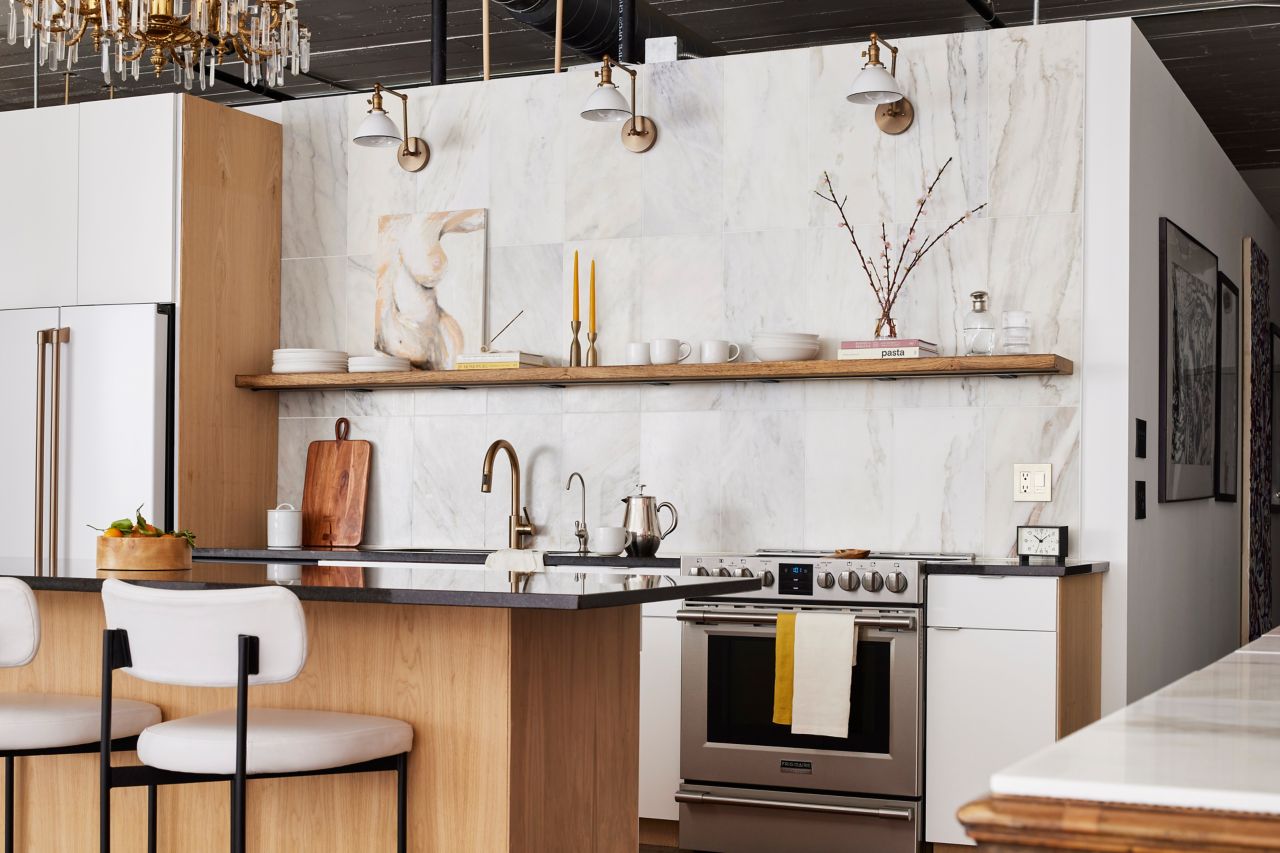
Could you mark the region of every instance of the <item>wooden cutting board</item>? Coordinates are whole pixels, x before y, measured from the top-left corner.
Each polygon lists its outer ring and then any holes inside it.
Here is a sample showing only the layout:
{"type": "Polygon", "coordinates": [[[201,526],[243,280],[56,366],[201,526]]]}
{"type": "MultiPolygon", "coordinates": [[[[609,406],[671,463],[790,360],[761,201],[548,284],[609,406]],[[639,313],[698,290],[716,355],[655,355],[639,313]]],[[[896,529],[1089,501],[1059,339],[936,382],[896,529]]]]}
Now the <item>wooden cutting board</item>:
{"type": "Polygon", "coordinates": [[[368,441],[348,439],[349,421],[341,417],[335,424],[336,441],[314,441],[309,445],[302,503],[302,544],[306,547],[354,547],[359,545],[363,536],[372,450],[372,444],[368,441]]]}

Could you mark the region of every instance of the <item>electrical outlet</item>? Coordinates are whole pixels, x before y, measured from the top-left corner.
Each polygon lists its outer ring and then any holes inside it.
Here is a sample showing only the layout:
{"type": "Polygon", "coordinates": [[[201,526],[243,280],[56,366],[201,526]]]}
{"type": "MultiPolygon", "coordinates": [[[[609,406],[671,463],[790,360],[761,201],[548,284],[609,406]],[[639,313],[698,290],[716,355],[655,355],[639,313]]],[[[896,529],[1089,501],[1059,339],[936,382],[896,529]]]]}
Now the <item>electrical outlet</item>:
{"type": "Polygon", "coordinates": [[[1014,502],[1048,502],[1052,500],[1052,465],[1048,463],[1041,464],[1014,464],[1014,502]]]}

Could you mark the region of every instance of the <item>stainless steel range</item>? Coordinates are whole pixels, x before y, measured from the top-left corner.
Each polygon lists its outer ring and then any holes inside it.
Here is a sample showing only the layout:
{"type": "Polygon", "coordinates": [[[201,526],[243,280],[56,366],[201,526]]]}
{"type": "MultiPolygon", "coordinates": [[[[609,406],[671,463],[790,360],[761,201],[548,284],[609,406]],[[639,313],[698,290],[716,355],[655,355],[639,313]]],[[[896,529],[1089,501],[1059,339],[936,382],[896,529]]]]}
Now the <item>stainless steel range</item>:
{"type": "Polygon", "coordinates": [[[760,577],[762,590],[687,603],[677,616],[685,624],[682,637],[681,786],[675,797],[680,804],[680,846],[685,849],[747,853],[785,850],[915,853],[921,842],[923,633],[924,586],[919,565],[924,561],[972,559],[959,555],[877,554],[854,561],[796,551],[682,557],[682,574],[760,577]],[[808,610],[850,613],[858,626],[857,656],[852,675],[850,724],[846,736],[838,738],[792,734],[789,727],[772,723],[776,624],[778,612],[808,610]]]}

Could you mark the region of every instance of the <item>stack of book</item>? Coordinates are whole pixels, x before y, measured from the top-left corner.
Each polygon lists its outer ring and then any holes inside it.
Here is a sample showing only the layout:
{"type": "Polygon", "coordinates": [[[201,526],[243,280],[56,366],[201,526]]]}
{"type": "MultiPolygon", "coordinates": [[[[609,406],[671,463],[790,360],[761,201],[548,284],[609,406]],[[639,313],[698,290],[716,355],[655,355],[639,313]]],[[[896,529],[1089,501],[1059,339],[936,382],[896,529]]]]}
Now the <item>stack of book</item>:
{"type": "Polygon", "coordinates": [[[454,370],[477,370],[510,369],[549,366],[545,356],[519,351],[492,351],[480,353],[462,353],[455,358],[454,370]]]}
{"type": "Polygon", "coordinates": [[[838,356],[838,360],[887,359],[934,357],[939,354],[937,344],[920,339],[909,338],[903,339],[896,338],[858,341],[842,341],[838,356]]]}

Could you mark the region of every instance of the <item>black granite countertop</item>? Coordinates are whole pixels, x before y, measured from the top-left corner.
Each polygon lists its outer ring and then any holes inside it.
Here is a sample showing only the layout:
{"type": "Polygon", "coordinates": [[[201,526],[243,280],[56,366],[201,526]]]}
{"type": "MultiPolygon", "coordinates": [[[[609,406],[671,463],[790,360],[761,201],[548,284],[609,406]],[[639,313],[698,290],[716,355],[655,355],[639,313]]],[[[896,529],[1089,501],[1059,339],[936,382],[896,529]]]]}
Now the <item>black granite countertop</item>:
{"type": "Polygon", "coordinates": [[[1064,564],[1044,564],[1020,565],[1016,559],[996,559],[984,558],[974,562],[925,562],[922,567],[927,575],[972,575],[1026,577],[1061,577],[1105,572],[1109,570],[1109,563],[1096,561],[1069,561],[1064,564]]]}
{"type": "Polygon", "coordinates": [[[761,581],[756,578],[678,577],[642,574],[626,570],[573,572],[571,566],[530,575],[524,591],[513,592],[509,575],[481,568],[441,568],[407,564],[400,568],[328,567],[308,565],[197,562],[190,571],[109,573],[87,571],[82,576],[34,577],[15,573],[31,571],[27,560],[13,575],[40,591],[99,592],[105,577],[115,577],[142,585],[173,589],[212,589],[272,585],[286,586],[304,600],[358,603],[578,610],[623,606],[759,590],[761,581]]]}
{"type": "MultiPolygon", "coordinates": [[[[313,547],[295,549],[197,548],[193,550],[193,560],[205,562],[293,563],[304,564],[340,561],[344,562],[411,563],[463,565],[483,564],[491,551],[479,549],[390,549],[332,548],[313,547]]],[[[647,568],[678,569],[680,565],[679,557],[634,558],[627,556],[582,556],[572,552],[545,552],[544,565],[634,569],[647,568]]]]}

